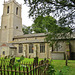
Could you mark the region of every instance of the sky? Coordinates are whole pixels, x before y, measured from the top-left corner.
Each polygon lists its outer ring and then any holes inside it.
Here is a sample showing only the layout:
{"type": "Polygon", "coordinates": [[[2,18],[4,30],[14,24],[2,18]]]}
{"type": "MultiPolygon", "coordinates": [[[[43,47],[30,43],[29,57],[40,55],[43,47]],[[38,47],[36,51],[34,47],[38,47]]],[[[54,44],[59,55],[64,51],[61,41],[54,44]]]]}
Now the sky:
{"type": "MultiPolygon", "coordinates": [[[[22,25],[30,26],[34,23],[33,22],[32,18],[29,18],[28,16],[28,12],[29,8],[24,4],[24,0],[15,0],[19,3],[22,4],[22,25]]],[[[1,25],[1,17],[3,13],[3,6],[4,0],[1,0],[0,1],[0,27],[1,25]]],[[[5,0],[5,1],[9,1],[7,0],[5,0]]]]}

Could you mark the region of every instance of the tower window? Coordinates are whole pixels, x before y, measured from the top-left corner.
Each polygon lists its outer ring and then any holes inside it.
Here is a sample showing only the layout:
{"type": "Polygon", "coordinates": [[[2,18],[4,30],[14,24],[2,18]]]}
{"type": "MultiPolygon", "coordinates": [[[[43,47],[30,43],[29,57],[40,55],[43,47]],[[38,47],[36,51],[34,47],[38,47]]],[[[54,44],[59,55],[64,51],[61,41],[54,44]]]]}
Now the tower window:
{"type": "Polygon", "coordinates": [[[16,15],[18,15],[18,6],[16,9],[16,15]]]}
{"type": "Polygon", "coordinates": [[[7,13],[9,13],[9,5],[7,8],[7,13]]]}
{"type": "Polygon", "coordinates": [[[15,28],[18,29],[18,26],[15,28]]]}
{"type": "Polygon", "coordinates": [[[5,30],[7,27],[8,26],[5,26],[5,30]]]}

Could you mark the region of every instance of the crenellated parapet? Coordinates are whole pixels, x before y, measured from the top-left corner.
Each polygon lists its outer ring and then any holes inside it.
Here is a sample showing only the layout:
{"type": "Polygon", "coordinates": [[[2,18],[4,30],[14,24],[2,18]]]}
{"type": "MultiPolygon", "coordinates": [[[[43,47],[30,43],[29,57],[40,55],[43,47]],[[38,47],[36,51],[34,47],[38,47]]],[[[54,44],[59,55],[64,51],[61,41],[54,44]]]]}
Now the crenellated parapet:
{"type": "Polygon", "coordinates": [[[21,7],[23,5],[18,3],[18,2],[15,1],[17,0],[12,0],[6,1],[4,0],[4,4],[8,4],[12,2],[13,2],[19,6],[21,7]]]}

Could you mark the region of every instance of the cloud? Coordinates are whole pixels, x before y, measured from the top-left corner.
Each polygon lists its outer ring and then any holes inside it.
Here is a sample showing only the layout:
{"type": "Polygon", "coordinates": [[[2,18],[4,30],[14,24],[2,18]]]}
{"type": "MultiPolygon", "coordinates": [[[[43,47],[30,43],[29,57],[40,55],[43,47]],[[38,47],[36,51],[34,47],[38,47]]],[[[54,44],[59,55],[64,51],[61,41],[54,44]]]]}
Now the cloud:
{"type": "MultiPolygon", "coordinates": [[[[15,0],[19,3],[22,4],[22,24],[26,25],[27,26],[31,26],[33,22],[31,17],[30,19],[28,16],[28,14],[29,8],[24,4],[24,0],[15,0]]],[[[0,1],[0,26],[1,24],[1,17],[3,13],[3,6],[4,0],[1,0],[0,1]]],[[[7,0],[5,0],[5,1],[9,1],[7,0]]]]}

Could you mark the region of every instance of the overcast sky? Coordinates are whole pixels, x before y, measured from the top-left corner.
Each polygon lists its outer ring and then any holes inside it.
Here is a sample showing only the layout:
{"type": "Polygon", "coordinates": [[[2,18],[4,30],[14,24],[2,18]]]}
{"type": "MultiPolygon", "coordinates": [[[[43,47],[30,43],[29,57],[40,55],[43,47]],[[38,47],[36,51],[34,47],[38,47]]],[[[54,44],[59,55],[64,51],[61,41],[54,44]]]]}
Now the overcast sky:
{"type": "MultiPolygon", "coordinates": [[[[27,26],[31,26],[33,22],[32,19],[31,20],[28,16],[28,12],[29,8],[24,4],[24,0],[15,0],[19,3],[22,4],[22,24],[26,25],[27,26]]],[[[0,1],[0,26],[1,24],[1,17],[3,13],[3,6],[4,0],[1,0],[0,1]]],[[[5,0],[5,1],[9,1],[7,0],[5,0]]]]}

